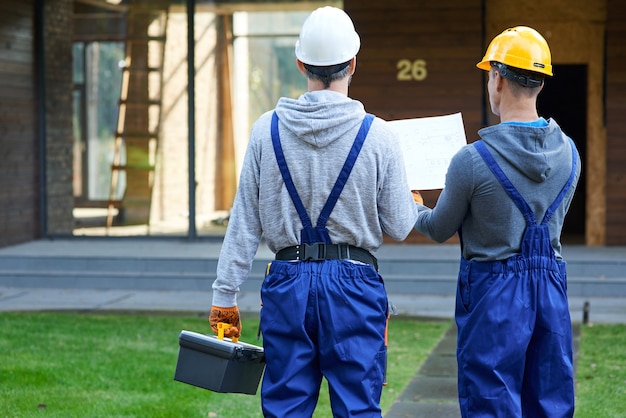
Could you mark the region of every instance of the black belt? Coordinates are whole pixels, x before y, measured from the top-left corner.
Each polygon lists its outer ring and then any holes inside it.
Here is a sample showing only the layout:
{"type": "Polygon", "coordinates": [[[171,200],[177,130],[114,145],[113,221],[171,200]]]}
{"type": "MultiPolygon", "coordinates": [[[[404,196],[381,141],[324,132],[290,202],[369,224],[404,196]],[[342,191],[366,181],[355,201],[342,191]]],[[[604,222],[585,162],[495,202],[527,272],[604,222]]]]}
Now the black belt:
{"type": "Polygon", "coordinates": [[[374,266],[377,271],[378,269],[377,259],[368,251],[362,248],[346,244],[333,244],[316,243],[312,244],[305,244],[287,247],[279,251],[276,255],[276,260],[290,260],[317,261],[335,259],[344,259],[362,262],[374,266]]]}

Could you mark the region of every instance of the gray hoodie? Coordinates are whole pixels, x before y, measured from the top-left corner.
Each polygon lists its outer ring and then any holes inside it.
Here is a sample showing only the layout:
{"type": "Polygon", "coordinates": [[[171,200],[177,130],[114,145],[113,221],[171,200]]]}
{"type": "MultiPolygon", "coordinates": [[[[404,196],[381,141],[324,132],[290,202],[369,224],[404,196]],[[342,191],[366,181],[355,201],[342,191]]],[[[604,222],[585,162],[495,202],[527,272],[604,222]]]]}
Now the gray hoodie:
{"type": "MultiPolygon", "coordinates": [[[[283,248],[299,244],[302,223],[282,179],[273,149],[270,129],[272,112],[266,112],[253,125],[238,187],[217,267],[217,278],[213,285],[213,305],[225,307],[234,306],[239,286],[247,277],[261,238],[264,238],[270,250],[276,253],[283,248]]],[[[401,151],[395,134],[382,119],[375,118],[350,176],[326,225],[333,243],[350,244],[375,252],[383,242],[383,232],[396,241],[404,240],[412,229],[417,219],[417,210],[409,190],[401,151]]],[[[294,184],[311,220],[315,224],[350,150],[365,114],[363,104],[337,92],[323,90],[305,93],[297,99],[281,98],[275,108],[279,121],[280,140],[294,184]]]]}
{"type": "MultiPolygon", "coordinates": [[[[501,186],[473,145],[467,145],[454,156],[447,172],[445,186],[433,210],[420,205],[416,229],[439,242],[450,239],[462,225],[463,255],[467,260],[481,261],[502,260],[519,253],[522,238],[526,225],[523,215],[501,186]]],[[[542,221],[547,208],[552,204],[570,176],[572,167],[572,151],[569,141],[554,120],[550,120],[542,127],[511,124],[499,124],[480,130],[479,135],[498,164],[535,213],[538,223],[542,221]]],[[[581,165],[578,157],[575,181],[568,191],[564,200],[549,222],[550,236],[557,259],[561,259],[561,247],[560,238],[563,221],[571,202],[580,173],[581,165]]]]}

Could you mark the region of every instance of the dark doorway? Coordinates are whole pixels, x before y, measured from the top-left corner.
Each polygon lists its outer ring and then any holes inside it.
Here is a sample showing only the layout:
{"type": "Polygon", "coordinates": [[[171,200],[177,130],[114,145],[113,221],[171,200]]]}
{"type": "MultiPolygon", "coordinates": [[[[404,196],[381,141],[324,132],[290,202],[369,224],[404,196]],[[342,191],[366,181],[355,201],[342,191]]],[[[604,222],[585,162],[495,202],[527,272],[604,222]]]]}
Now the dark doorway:
{"type": "Polygon", "coordinates": [[[578,149],[583,166],[579,183],[563,227],[562,238],[563,243],[584,244],[585,240],[585,204],[586,188],[585,171],[587,132],[587,65],[553,65],[554,77],[546,79],[543,91],[538,95],[538,114],[546,118],[553,118],[567,135],[572,138],[578,149]]]}

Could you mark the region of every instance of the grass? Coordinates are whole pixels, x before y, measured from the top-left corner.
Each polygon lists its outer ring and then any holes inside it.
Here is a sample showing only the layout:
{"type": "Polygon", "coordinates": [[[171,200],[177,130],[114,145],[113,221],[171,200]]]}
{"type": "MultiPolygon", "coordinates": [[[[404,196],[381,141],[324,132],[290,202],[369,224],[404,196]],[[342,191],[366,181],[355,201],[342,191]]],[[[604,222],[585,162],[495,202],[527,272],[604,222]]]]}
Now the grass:
{"type": "Polygon", "coordinates": [[[581,343],[577,369],[576,398],[576,418],[621,418],[626,417],[626,325],[622,324],[609,325],[605,324],[604,325],[583,326],[581,330],[581,343]]]}
{"type": "MultiPolygon", "coordinates": [[[[210,332],[205,318],[187,316],[143,315],[115,315],[68,313],[0,313],[0,418],[61,417],[65,418],[80,417],[137,417],[141,418],[202,417],[261,417],[259,396],[215,393],[178,382],[173,380],[178,352],[178,333],[183,329],[201,332],[210,332]]],[[[626,324],[596,324],[592,326],[582,326],[576,378],[576,418],[613,418],[626,417],[626,324]]],[[[450,325],[450,321],[423,321],[392,316],[389,329],[388,385],[383,391],[382,408],[386,411],[404,388],[450,325]]],[[[314,418],[332,417],[327,392],[323,389],[314,418]]],[[[245,317],[243,341],[254,343],[258,319],[245,317]]]]}
{"type": "MultiPolygon", "coordinates": [[[[68,313],[0,313],[0,417],[64,417],[115,417],[166,418],[177,417],[261,417],[259,396],[216,393],[178,382],[173,380],[178,352],[178,335],[181,329],[210,333],[206,318],[157,315],[115,315],[68,313]]],[[[420,321],[393,317],[389,324],[388,386],[383,390],[382,406],[384,410],[390,407],[450,325],[450,321],[420,321]]],[[[254,343],[258,318],[245,318],[242,341],[254,343]]],[[[331,417],[327,391],[323,389],[314,417],[319,418],[331,417]]]]}

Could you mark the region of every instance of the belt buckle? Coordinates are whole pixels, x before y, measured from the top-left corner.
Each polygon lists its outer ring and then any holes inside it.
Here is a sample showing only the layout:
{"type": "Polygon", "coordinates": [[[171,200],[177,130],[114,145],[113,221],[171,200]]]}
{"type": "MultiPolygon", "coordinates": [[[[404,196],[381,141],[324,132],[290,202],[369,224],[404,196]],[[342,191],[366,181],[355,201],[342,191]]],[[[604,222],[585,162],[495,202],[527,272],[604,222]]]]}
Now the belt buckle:
{"type": "Polygon", "coordinates": [[[298,260],[315,261],[324,260],[326,256],[326,245],[322,243],[306,244],[306,243],[299,246],[298,260]]]}

